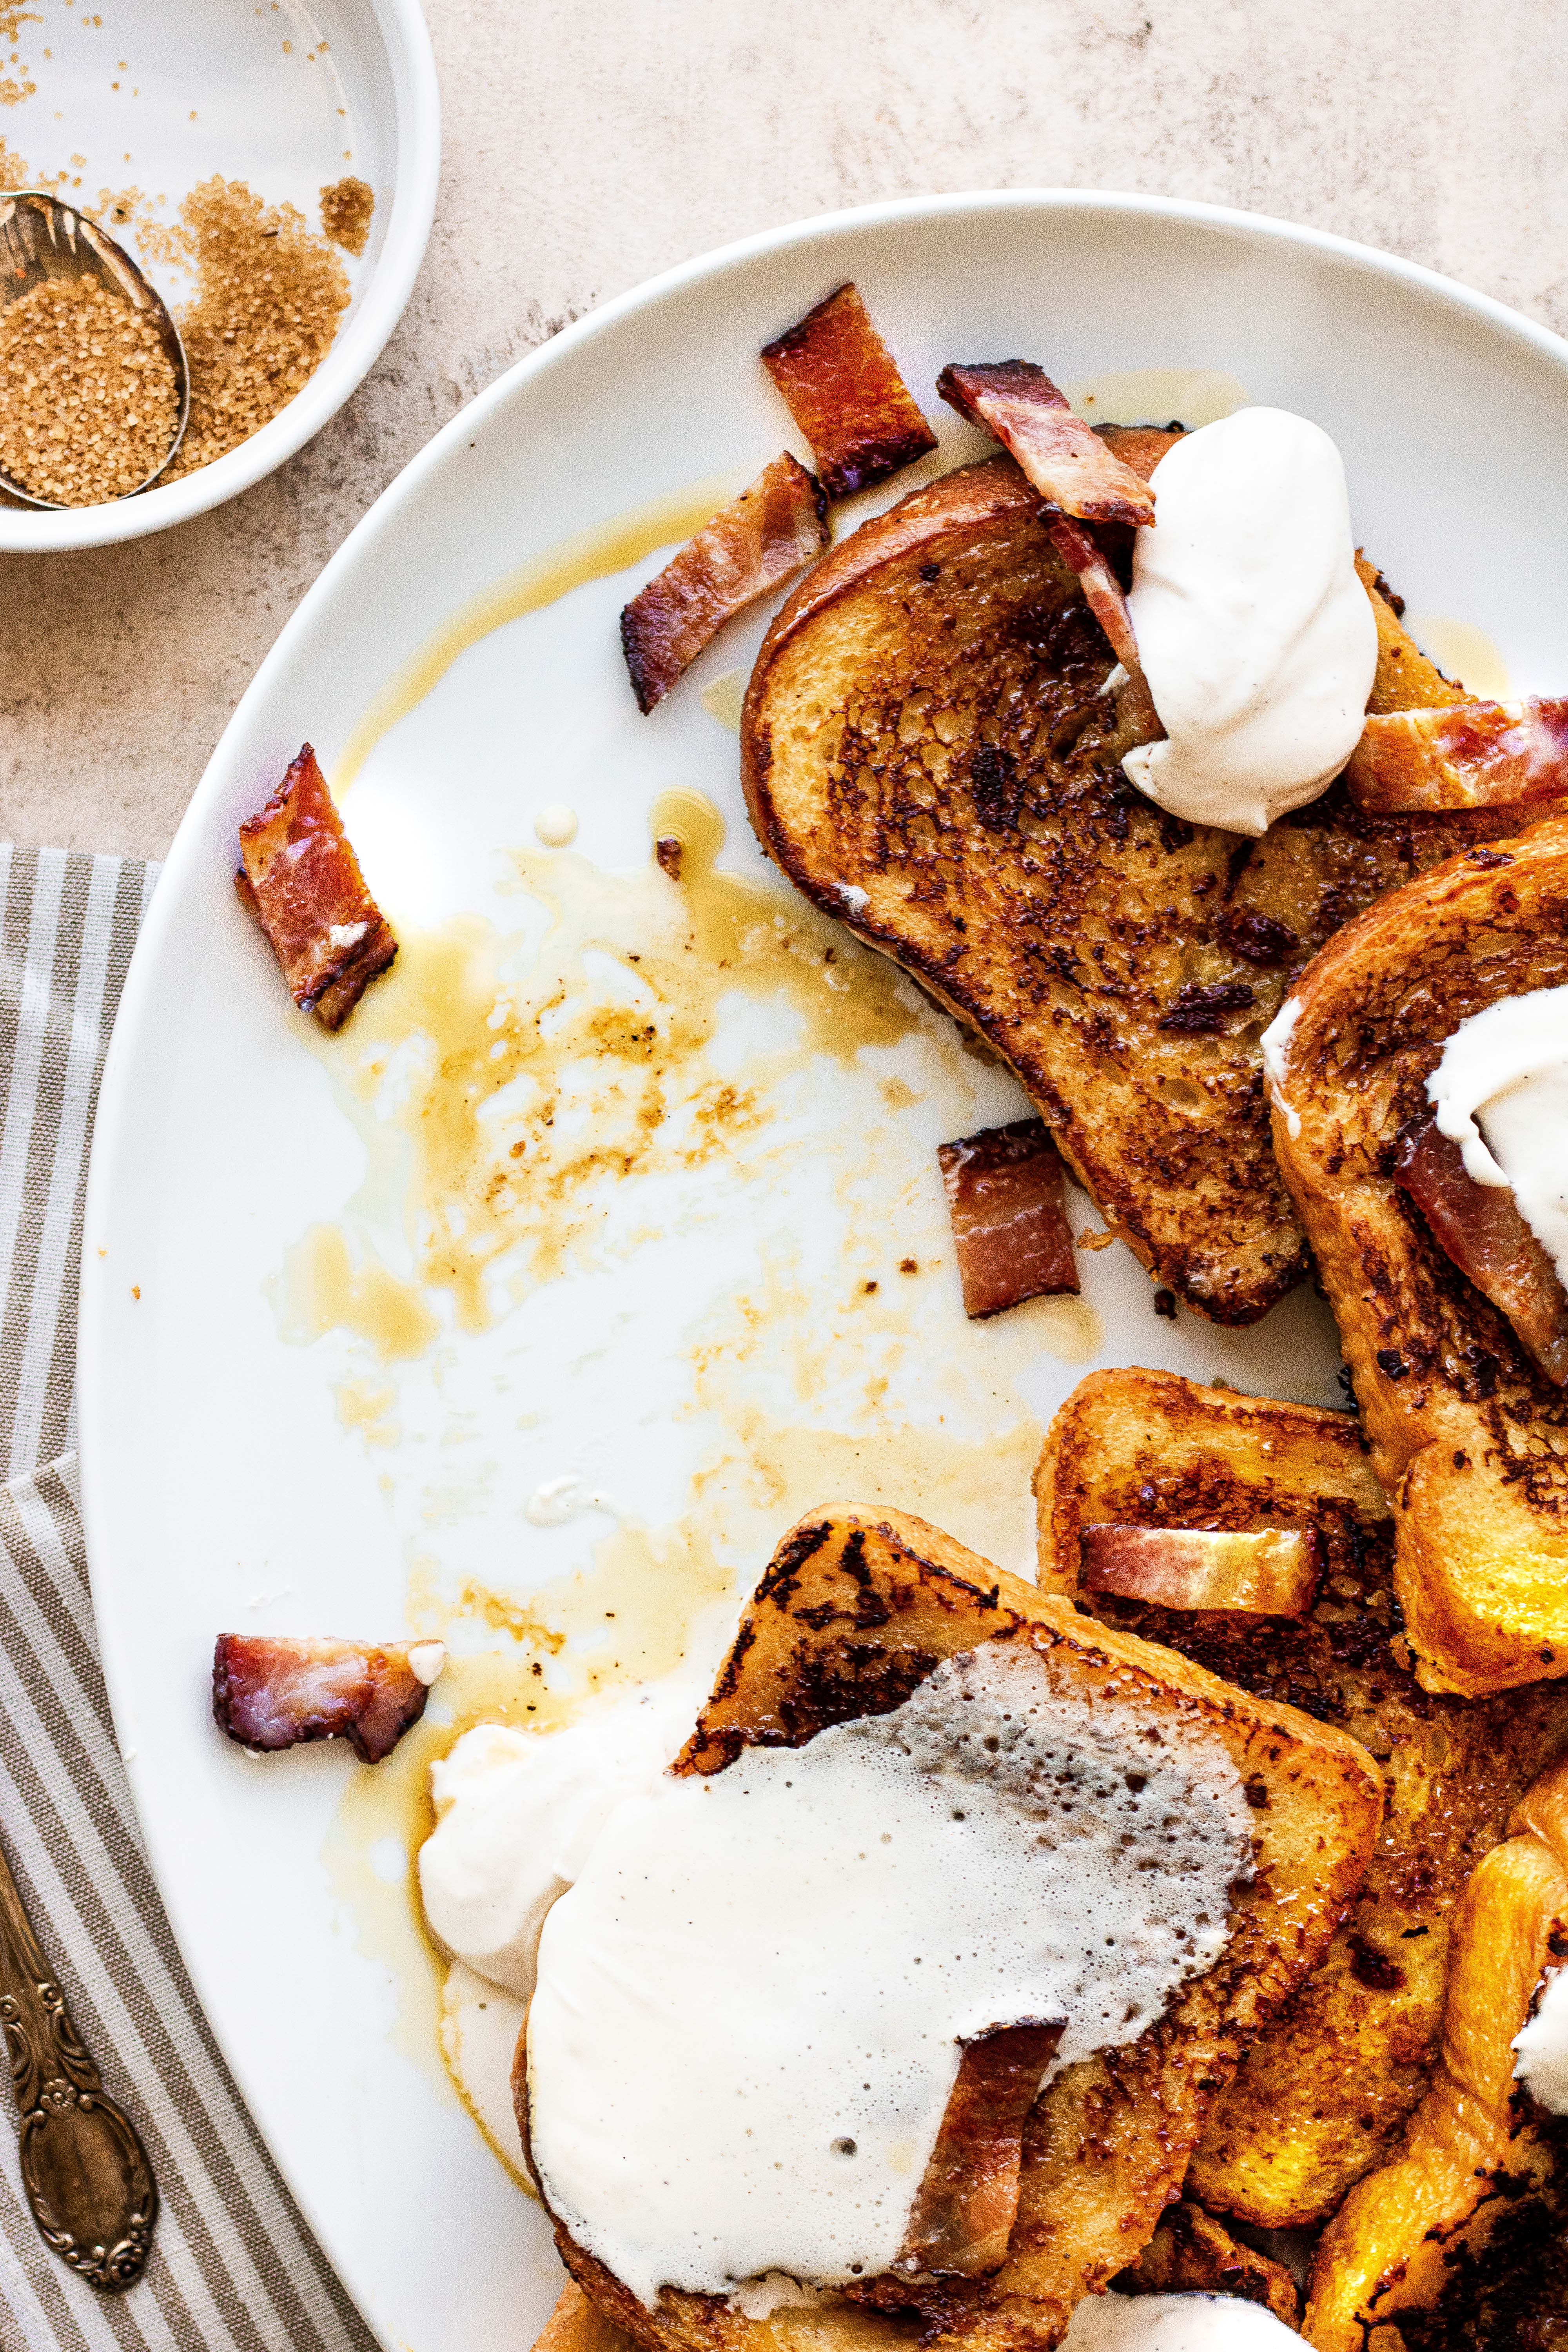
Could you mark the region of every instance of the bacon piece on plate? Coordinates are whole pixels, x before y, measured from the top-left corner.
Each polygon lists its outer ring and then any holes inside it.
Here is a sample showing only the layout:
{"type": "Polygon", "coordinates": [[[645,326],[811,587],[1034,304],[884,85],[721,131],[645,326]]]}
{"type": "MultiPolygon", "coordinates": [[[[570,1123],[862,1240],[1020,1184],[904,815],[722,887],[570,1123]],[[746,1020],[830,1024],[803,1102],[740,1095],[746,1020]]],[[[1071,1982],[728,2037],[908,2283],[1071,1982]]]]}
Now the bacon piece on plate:
{"type": "Polygon", "coordinates": [[[938,1149],[954,1234],[966,1316],[975,1319],[987,1318],[1037,1296],[1079,1292],[1079,1283],[1070,1229],[1063,1206],[1063,1165],[1043,1121],[1032,1119],[978,1132],[938,1149]]]}
{"type": "Polygon", "coordinates": [[[1005,2262],[1018,2206],[1023,2127],[1064,2032],[1066,2021],[1022,2023],[966,2042],[935,2145],[913,2205],[906,2241],[893,2267],[906,2273],[984,2274],[1005,2262]]]}
{"type": "Polygon", "coordinates": [[[1241,1531],[1102,1524],[1084,1526],[1081,1535],[1081,1575],[1084,1588],[1181,1610],[1220,1610],[1300,1619],[1310,1610],[1321,1570],[1321,1547],[1315,1529],[1283,1528],[1241,1531]]]}
{"type": "Polygon", "coordinates": [[[645,715],[659,702],[723,625],[809,562],[828,542],[825,499],[821,486],[792,456],[784,452],[768,465],[753,484],[721,509],[622,611],[622,646],[638,706],[645,715]]]}
{"type": "Polygon", "coordinates": [[[846,283],[813,309],[798,323],[764,347],[760,355],[814,452],[822,486],[828,499],[837,500],[875,485],[937,446],[936,439],[905,384],[853,283],[846,283]]]}
{"type": "Polygon", "coordinates": [[[247,1748],[272,1750],[342,1736],[368,1764],[381,1760],[424,1713],[428,1691],[445,1662],[445,1645],[437,1640],[374,1645],[328,1638],[222,1634],[216,1644],[213,1682],[214,1719],[228,1737],[247,1748]]]}
{"type": "Polygon", "coordinates": [[[1568,1299],[1552,1260],[1520,1213],[1511,1188],[1478,1185],[1465,1168],[1461,1145],[1438,1132],[1434,1113],[1406,1128],[1400,1140],[1395,1171],[1398,1181],[1420,1210],[1432,1233],[1452,1262],[1509,1320],[1524,1346],[1554,1383],[1568,1386],[1568,1299]]]}
{"type": "Polygon", "coordinates": [[[1431,812],[1550,800],[1568,796],[1568,698],[1512,701],[1468,700],[1369,716],[1345,773],[1357,803],[1370,812],[1431,812]]]}
{"type": "Polygon", "coordinates": [[[294,1000],[331,1031],[338,1030],[368,984],[394,961],[398,945],[368,889],[310,745],[305,744],[270,801],[239,827],[241,866],[236,876],[236,891],[268,939],[294,1000]]]}
{"type": "Polygon", "coordinates": [[[1155,520],[1155,495],[1145,479],[1120,458],[1094,430],[1073,414],[1064,395],[1037,365],[1016,360],[994,363],[948,365],[937,379],[938,393],[960,415],[1005,446],[1045,502],[1063,514],[1085,520],[1150,524],[1155,520]]]}

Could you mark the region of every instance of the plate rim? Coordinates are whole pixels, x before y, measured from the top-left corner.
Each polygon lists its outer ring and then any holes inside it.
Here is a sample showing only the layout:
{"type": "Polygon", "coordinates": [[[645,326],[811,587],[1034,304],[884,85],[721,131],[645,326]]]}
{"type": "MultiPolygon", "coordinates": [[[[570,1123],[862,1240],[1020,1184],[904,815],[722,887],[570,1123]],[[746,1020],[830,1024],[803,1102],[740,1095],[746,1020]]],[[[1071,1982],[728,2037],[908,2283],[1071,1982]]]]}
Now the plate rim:
{"type": "MultiPolygon", "coordinates": [[[[316,631],[318,613],[343,574],[397,524],[455,446],[561,361],[671,294],[717,278],[753,259],[830,240],[847,231],[917,220],[934,222],[987,214],[1103,215],[1110,219],[1158,221],[1237,232],[1326,257],[1422,294],[1451,312],[1482,322],[1555,365],[1568,388],[1568,340],[1492,297],[1417,263],[1332,233],[1239,208],[1180,198],[1115,191],[1044,187],[922,194],[833,209],[746,236],[674,265],[599,305],[512,364],[437,430],[384,489],[326,562],[258,667],[220,736],[176,830],[130,962],[102,1075],[91,1139],[82,1221],[77,1322],[77,1406],[80,1514],[101,1664],[117,1743],[124,1761],[117,1696],[123,1671],[114,1635],[99,1615],[100,1559],[106,1586],[126,1571],[117,1554],[114,1501],[99,1478],[92,1437],[113,1405],[94,1338],[103,1295],[96,1245],[127,1127],[138,1101],[129,1084],[133,1043],[176,912],[184,870],[204,855],[207,814],[228,788],[231,751],[300,640],[316,631]]],[[[335,2223],[300,2191],[258,2122],[258,2129],[307,2223],[338,2273],[335,2223]]],[[[254,2119],[245,2061],[220,2042],[223,2056],[254,2119]]],[[[169,1925],[205,2013],[203,1989],[169,1914],[169,1925]]],[[[367,686],[365,707],[386,680],[367,686]]],[[[373,0],[378,10],[405,0],[373,0]]],[[[136,1775],[127,1769],[134,1807],[136,1775]]]]}

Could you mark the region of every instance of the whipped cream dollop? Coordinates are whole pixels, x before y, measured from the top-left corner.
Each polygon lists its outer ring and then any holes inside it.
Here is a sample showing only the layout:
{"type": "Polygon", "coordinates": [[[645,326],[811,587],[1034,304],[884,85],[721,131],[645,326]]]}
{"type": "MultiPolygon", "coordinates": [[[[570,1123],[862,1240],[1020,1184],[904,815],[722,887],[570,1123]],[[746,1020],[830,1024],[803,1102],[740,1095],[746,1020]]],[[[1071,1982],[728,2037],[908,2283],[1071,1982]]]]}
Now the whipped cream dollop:
{"type": "Polygon", "coordinates": [[[1460,1145],[1467,1172],[1478,1185],[1511,1188],[1521,1214],[1554,1265],[1559,1279],[1568,1287],[1568,985],[1501,999],[1462,1022],[1447,1041],[1426,1088],[1439,1132],[1460,1145]]]}
{"type": "Polygon", "coordinates": [[[1362,731],[1378,651],[1372,605],[1356,574],[1344,469],[1335,443],[1315,424],[1280,409],[1253,406],[1181,437],[1153,468],[1156,522],[1136,531],[1130,606],[1142,666],[1168,740],[1134,748],[1122,761],[1128,778],[1159,805],[1187,820],[1259,836],[1278,816],[1317,797],[1342,769],[1362,731]]]}
{"type": "Polygon", "coordinates": [[[1300,2352],[1302,2338],[1260,2305],[1238,2298],[1200,2294],[1175,2294],[1130,2297],[1110,2293],[1088,2296],[1075,2308],[1059,2352],[1273,2352],[1291,2344],[1300,2352]]]}
{"type": "Polygon", "coordinates": [[[1517,2054],[1514,2074],[1540,2105],[1557,2116],[1568,2115],[1568,1969],[1548,1969],[1538,1989],[1533,2013],[1510,2045],[1517,2054]]]}
{"type": "Polygon", "coordinates": [[[626,1798],[651,1787],[689,1734],[701,1699],[684,1683],[652,1685],[552,1734],[484,1724],[468,1731],[430,1770],[437,1827],[419,1851],[419,1882],[426,1919],[440,1948],[492,1983],[525,2000],[532,1994],[540,1933],[551,1906],[574,1881],[605,1822],[626,1798]]]}
{"type": "Polygon", "coordinates": [[[531,2152],[549,2206],[576,2241],[650,2306],[663,2285],[722,2295],[775,2273],[820,2287],[888,2270],[901,2245],[968,2038],[1023,2021],[1066,2020],[1053,2070],[1142,2034],[1186,1978],[1212,1967],[1226,1944],[1234,1884],[1251,1870],[1250,1818],[1236,1767],[1217,1734],[1146,1713],[1028,1648],[995,1642],[939,1666],[898,1710],[826,1728],[798,1749],[750,1749],[713,1776],[668,1776],[618,1808],[545,1923],[527,2036],[531,2152]]]}

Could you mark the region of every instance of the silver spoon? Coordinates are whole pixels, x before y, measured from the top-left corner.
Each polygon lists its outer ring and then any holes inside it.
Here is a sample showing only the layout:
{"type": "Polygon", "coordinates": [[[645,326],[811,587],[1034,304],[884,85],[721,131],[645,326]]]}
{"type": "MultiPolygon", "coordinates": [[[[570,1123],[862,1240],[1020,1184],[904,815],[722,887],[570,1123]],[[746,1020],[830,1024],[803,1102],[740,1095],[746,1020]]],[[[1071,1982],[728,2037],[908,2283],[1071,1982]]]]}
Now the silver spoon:
{"type": "MultiPolygon", "coordinates": [[[[89,218],[45,192],[26,190],[0,193],[0,309],[19,299],[47,279],[94,278],[153,322],[174,373],[180,402],[176,427],[166,454],[129,496],[138,495],[154,484],[178,451],[188,423],[190,398],[188,366],[181,338],[165,304],[125,250],[89,218]]],[[[40,498],[0,469],[0,488],[30,508],[63,511],[62,502],[40,498]]]]}

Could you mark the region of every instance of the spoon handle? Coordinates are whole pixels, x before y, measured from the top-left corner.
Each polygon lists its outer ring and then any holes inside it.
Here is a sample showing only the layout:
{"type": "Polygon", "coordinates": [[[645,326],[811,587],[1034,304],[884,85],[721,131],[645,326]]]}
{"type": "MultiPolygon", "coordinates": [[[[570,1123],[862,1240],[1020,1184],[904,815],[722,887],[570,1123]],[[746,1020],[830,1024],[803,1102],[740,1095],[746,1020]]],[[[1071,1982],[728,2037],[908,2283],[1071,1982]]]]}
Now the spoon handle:
{"type": "Polygon", "coordinates": [[[4,1853],[0,1851],[0,2011],[19,2117],[19,2157],[22,2179],[34,2221],[48,2248],[95,2288],[121,2292],[141,2278],[150,2252],[158,2203],[155,2181],[139,2135],[122,2110],[104,2091],[98,2070],[79,2035],[29,1921],[4,1853]]]}

